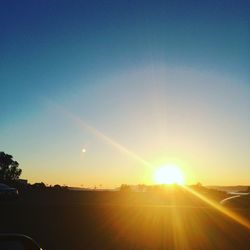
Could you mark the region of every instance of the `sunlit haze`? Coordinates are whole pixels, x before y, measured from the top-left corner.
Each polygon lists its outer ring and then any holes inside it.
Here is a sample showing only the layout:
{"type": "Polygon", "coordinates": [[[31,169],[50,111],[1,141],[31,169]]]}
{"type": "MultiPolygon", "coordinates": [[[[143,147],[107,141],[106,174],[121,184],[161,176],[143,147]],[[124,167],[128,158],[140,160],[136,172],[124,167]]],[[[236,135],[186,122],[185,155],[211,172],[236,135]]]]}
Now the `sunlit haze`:
{"type": "Polygon", "coordinates": [[[156,170],[154,177],[156,183],[159,184],[176,184],[183,185],[184,183],[184,177],[182,172],[177,166],[171,165],[165,165],[167,166],[163,166],[156,170]]]}
{"type": "Polygon", "coordinates": [[[63,1],[58,4],[53,1],[30,1],[28,7],[16,1],[2,1],[0,10],[1,22],[5,28],[1,31],[0,48],[0,89],[1,93],[0,104],[0,150],[10,154],[19,162],[23,171],[22,178],[35,182],[83,187],[116,187],[122,184],[144,184],[169,183],[190,184],[200,182],[205,185],[250,185],[250,139],[249,28],[249,14],[245,5],[239,1],[202,1],[184,3],[180,6],[172,1],[160,1],[158,5],[150,1],[113,1],[112,8],[103,1],[63,1]],[[166,168],[167,164],[173,164],[174,168],[166,168]]]}

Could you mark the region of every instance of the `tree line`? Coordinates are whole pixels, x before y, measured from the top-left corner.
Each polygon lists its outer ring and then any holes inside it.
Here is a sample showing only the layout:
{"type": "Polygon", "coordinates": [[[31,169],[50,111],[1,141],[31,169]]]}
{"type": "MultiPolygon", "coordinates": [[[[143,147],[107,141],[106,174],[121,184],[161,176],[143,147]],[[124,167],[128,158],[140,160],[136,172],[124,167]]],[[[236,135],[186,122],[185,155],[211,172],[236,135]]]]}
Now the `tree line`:
{"type": "Polygon", "coordinates": [[[66,190],[69,188],[65,186],[61,186],[57,184],[53,186],[48,186],[42,182],[38,183],[23,185],[19,182],[18,181],[22,173],[22,169],[19,167],[19,163],[18,162],[14,160],[13,156],[2,151],[0,153],[0,183],[4,183],[9,185],[14,186],[20,189],[27,189],[39,191],[50,190],[58,190],[58,191],[62,190],[66,190]]]}

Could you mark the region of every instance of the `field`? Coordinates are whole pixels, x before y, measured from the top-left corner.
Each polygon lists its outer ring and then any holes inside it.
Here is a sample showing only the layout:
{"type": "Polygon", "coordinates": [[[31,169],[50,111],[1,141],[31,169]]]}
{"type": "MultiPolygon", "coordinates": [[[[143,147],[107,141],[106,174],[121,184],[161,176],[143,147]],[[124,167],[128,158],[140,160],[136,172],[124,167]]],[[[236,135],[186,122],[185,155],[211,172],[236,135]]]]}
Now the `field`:
{"type": "MultiPolygon", "coordinates": [[[[198,199],[192,195],[184,192],[154,193],[108,192],[57,191],[35,192],[24,193],[17,201],[0,201],[1,220],[0,233],[24,233],[34,238],[43,248],[48,250],[57,249],[145,249],[233,249],[249,249],[250,243],[250,230],[244,227],[198,199]]],[[[244,209],[236,209],[236,212],[242,214],[249,222],[250,216],[250,209],[245,207],[244,209]]]]}

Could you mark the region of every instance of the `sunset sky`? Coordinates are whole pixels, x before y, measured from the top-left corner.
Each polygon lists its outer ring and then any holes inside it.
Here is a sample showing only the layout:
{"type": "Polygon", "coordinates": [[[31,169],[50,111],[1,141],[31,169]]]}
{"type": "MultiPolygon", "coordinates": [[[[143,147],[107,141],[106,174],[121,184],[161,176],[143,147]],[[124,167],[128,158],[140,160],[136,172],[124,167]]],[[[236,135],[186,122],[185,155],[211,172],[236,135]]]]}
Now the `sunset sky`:
{"type": "Polygon", "coordinates": [[[250,185],[250,7],[250,1],[235,1],[226,0],[218,1],[68,1],[59,0],[41,1],[0,1],[0,150],[13,155],[23,170],[22,177],[32,182],[44,182],[48,184],[64,184],[74,186],[89,186],[116,187],[123,183],[130,184],[146,183],[152,185],[155,171],[162,165],[177,165],[183,172],[187,183],[200,182],[205,185],[250,185]]]}

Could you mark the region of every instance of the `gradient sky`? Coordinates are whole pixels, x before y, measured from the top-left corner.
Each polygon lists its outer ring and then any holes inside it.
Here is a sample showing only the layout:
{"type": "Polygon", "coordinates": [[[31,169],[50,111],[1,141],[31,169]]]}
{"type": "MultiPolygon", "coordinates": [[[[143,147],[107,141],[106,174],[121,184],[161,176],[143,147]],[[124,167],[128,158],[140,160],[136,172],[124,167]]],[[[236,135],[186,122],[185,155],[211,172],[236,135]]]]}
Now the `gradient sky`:
{"type": "Polygon", "coordinates": [[[250,184],[250,45],[250,1],[185,1],[65,1],[61,0],[39,1],[14,1],[0,1],[0,150],[13,155],[23,170],[22,178],[27,178],[31,182],[55,183],[77,186],[95,186],[111,187],[125,184],[152,183],[152,176],[156,168],[165,164],[176,164],[185,172],[187,183],[200,182],[207,185],[223,185],[250,184]]]}

